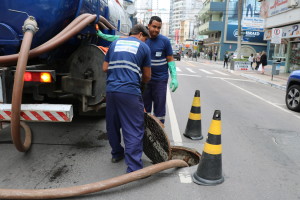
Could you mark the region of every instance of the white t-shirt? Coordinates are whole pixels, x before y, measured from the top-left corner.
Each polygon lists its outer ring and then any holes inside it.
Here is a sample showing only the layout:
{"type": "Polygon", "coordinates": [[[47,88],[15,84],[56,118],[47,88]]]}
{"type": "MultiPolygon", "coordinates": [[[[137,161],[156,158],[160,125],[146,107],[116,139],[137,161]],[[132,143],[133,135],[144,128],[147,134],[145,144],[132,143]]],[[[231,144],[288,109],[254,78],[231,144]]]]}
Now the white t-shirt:
{"type": "Polygon", "coordinates": [[[249,56],[248,60],[249,62],[253,62],[253,56],[249,56]]]}

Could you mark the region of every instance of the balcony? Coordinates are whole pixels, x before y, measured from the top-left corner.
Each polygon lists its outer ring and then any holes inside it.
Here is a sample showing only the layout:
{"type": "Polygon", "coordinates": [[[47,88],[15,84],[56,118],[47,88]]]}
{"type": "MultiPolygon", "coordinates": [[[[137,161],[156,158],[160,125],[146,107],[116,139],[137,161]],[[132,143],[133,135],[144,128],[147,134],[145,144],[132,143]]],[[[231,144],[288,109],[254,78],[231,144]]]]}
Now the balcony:
{"type": "Polygon", "coordinates": [[[201,35],[205,35],[218,31],[224,31],[224,25],[222,21],[210,21],[204,24],[200,25],[199,30],[199,34],[201,35]]]}
{"type": "Polygon", "coordinates": [[[225,2],[210,2],[210,1],[205,5],[204,6],[200,12],[201,14],[199,15],[200,19],[205,17],[210,14],[215,14],[222,13],[224,12],[224,8],[226,8],[226,6],[225,2]]]}

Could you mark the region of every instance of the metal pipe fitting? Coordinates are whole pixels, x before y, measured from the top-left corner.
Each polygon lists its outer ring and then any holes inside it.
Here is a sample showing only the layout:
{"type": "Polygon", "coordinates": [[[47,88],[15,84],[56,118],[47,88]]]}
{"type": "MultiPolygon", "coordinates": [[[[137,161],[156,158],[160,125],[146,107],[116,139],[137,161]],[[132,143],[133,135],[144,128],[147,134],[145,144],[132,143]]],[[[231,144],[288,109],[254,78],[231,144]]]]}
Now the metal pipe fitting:
{"type": "Polygon", "coordinates": [[[23,32],[25,33],[25,32],[30,30],[31,31],[35,34],[39,29],[36,21],[34,17],[33,16],[29,16],[24,22],[24,25],[22,27],[23,32]]]}

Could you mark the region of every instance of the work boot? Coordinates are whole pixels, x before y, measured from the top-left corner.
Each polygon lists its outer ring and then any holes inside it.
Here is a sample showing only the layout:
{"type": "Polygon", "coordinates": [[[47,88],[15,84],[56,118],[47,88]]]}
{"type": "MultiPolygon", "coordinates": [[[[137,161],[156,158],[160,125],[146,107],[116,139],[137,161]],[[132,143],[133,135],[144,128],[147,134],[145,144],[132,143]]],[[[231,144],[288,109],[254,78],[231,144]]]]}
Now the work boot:
{"type": "Polygon", "coordinates": [[[123,157],[125,156],[121,156],[121,157],[112,158],[111,161],[113,163],[117,163],[125,158],[123,157]]]}

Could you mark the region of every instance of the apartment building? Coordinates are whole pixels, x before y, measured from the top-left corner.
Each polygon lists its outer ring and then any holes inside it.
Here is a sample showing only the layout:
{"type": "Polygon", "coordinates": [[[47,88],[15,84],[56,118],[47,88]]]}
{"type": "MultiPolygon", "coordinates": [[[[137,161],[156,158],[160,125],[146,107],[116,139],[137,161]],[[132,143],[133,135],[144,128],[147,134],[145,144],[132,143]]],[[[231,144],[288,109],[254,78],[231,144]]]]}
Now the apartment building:
{"type": "MultiPolygon", "coordinates": [[[[180,28],[182,27],[183,29],[183,26],[181,26],[181,22],[184,21],[190,24],[188,32],[188,37],[190,38],[194,35],[193,29],[196,19],[195,15],[197,15],[199,10],[201,9],[202,3],[200,0],[171,0],[170,3],[170,36],[174,41],[175,39],[177,43],[183,40],[177,39],[174,38],[176,37],[182,38],[185,36],[181,35],[184,31],[180,28]],[[189,22],[186,21],[188,20],[189,22]]],[[[185,34],[186,32],[188,30],[185,30],[185,34]]]]}
{"type": "MultiPolygon", "coordinates": [[[[238,30],[238,0],[207,0],[203,3],[203,7],[199,14],[200,25],[199,30],[199,35],[208,35],[208,39],[204,39],[204,53],[209,53],[207,52],[217,53],[218,59],[223,60],[223,56],[226,51],[231,52],[235,52],[237,48],[238,30]]],[[[263,39],[263,19],[259,16],[260,8],[260,3],[254,0],[244,0],[242,15],[242,29],[245,33],[242,38],[242,56],[248,56],[252,53],[260,52],[266,49],[267,44],[263,39]]]]}

